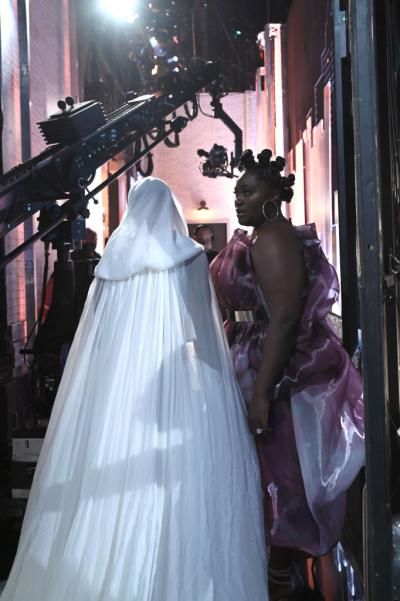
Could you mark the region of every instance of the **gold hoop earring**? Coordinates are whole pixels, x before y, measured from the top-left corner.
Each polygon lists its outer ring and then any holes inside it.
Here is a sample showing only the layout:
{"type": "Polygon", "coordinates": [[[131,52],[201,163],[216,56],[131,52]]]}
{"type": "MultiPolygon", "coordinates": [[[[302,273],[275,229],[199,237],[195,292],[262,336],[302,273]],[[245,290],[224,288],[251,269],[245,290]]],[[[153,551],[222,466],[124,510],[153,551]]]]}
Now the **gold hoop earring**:
{"type": "Polygon", "coordinates": [[[279,216],[280,209],[279,208],[278,204],[272,199],[270,199],[265,202],[264,203],[262,207],[262,213],[267,222],[272,222],[276,221],[279,216]],[[270,216],[267,211],[267,206],[269,203],[273,205],[273,212],[270,216]]]}

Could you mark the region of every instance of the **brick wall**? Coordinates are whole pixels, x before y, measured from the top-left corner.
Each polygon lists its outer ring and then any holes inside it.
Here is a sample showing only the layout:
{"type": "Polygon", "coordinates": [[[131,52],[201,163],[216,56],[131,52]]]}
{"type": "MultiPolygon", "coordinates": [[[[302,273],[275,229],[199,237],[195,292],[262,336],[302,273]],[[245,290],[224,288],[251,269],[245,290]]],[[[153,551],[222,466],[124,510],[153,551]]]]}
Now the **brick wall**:
{"type": "MultiPolygon", "coordinates": [[[[220,120],[208,118],[200,112],[198,116],[181,134],[181,144],[178,148],[169,149],[163,143],[154,150],[154,162],[155,166],[153,175],[166,181],[171,187],[183,206],[185,216],[188,222],[215,222],[227,222],[229,238],[238,225],[235,212],[233,191],[235,180],[224,178],[213,179],[204,177],[199,170],[200,159],[197,155],[197,149],[202,148],[209,151],[215,142],[228,148],[228,153],[234,149],[234,136],[220,120]],[[201,200],[205,200],[210,210],[196,210],[201,200]]],[[[250,91],[243,93],[232,93],[222,99],[223,108],[243,130],[243,147],[260,151],[256,148],[257,140],[257,122],[256,113],[257,101],[256,92],[250,91]]],[[[212,114],[210,103],[211,97],[207,94],[200,94],[200,104],[204,112],[212,114]]]]}
{"type": "Polygon", "coordinates": [[[70,20],[69,16],[68,5],[64,0],[36,0],[30,3],[30,56],[31,78],[31,129],[33,154],[37,154],[44,146],[43,142],[36,123],[58,110],[57,101],[67,95],[77,96],[77,86],[75,82],[76,63],[72,63],[72,58],[75,50],[70,46],[76,44],[73,36],[70,45],[71,33],[69,29],[70,20]],[[74,71],[73,78],[70,70],[74,71]]]}
{"type": "MultiPolygon", "coordinates": [[[[69,94],[77,97],[77,84],[76,43],[70,25],[74,18],[70,13],[68,0],[36,0],[29,4],[30,79],[31,89],[31,142],[32,156],[36,155],[45,147],[36,123],[57,110],[57,100],[69,94]]],[[[3,152],[5,172],[21,162],[21,142],[17,8],[16,0],[0,0],[1,18],[2,72],[2,105],[4,113],[3,152]]],[[[8,320],[12,327],[16,351],[17,368],[22,361],[18,351],[23,344],[26,333],[26,324],[25,317],[27,300],[35,304],[35,299],[26,299],[25,286],[25,264],[24,257],[20,256],[7,269],[8,320]]],[[[38,242],[35,251],[36,303],[40,300],[43,259],[43,244],[38,242]]],[[[25,239],[22,225],[6,237],[6,250],[13,248],[25,239]]],[[[33,225],[36,227],[36,217],[33,225]]]]}
{"type": "MultiPolygon", "coordinates": [[[[32,156],[36,155],[45,147],[36,124],[57,110],[56,101],[70,93],[77,98],[78,85],[74,17],[69,8],[68,0],[36,0],[30,4],[29,18],[31,106],[31,134],[32,156]]],[[[226,222],[229,237],[237,225],[233,202],[233,180],[223,178],[209,179],[202,176],[199,169],[200,160],[196,153],[198,148],[210,149],[215,142],[224,145],[230,152],[234,147],[233,134],[218,120],[209,118],[201,114],[181,133],[181,146],[173,150],[161,144],[154,152],[155,169],[154,175],[160,177],[169,183],[182,203],[187,222],[226,222]],[[207,201],[208,211],[197,211],[201,199],[207,201]]],[[[6,171],[21,161],[21,148],[18,36],[16,20],[16,0],[0,0],[2,15],[2,98],[5,122],[3,142],[4,164],[6,171]]],[[[23,345],[26,334],[26,318],[25,265],[24,258],[20,257],[7,268],[8,320],[13,327],[17,364],[22,362],[18,351],[23,345]]],[[[223,99],[223,107],[244,131],[244,148],[249,147],[257,150],[257,103],[256,92],[230,94],[223,99]]],[[[36,305],[40,301],[43,260],[43,244],[38,242],[35,249],[36,305]]],[[[23,225],[12,232],[7,239],[7,249],[13,248],[24,239],[23,225]]],[[[210,99],[208,94],[200,94],[202,110],[211,114],[210,99]]],[[[92,207],[93,217],[98,216],[98,229],[102,226],[101,207],[92,207]]],[[[36,227],[36,215],[33,222],[36,227]]]]}
{"type": "MultiPolygon", "coordinates": [[[[74,60],[76,45],[75,33],[71,26],[71,19],[68,0],[35,0],[30,9],[30,58],[31,80],[31,120],[32,156],[37,154],[46,146],[37,127],[37,122],[46,119],[49,115],[58,111],[57,101],[67,95],[71,95],[78,100],[78,87],[76,74],[77,66],[74,60]]],[[[35,253],[37,292],[37,305],[41,299],[42,276],[44,256],[43,244],[39,241],[35,246],[35,253]]],[[[53,250],[51,263],[56,259],[53,250]]]]}
{"type": "MultiPolygon", "coordinates": [[[[2,106],[4,119],[3,138],[3,160],[4,170],[7,171],[20,162],[21,158],[20,96],[19,58],[18,45],[18,39],[16,9],[16,0],[2,0],[1,5],[2,70],[2,106]]],[[[24,259],[20,256],[6,270],[7,286],[8,319],[13,331],[13,337],[17,344],[25,337],[25,312],[26,308],[25,289],[25,274],[24,259]]],[[[6,253],[24,239],[23,225],[12,231],[6,238],[6,253]]]]}

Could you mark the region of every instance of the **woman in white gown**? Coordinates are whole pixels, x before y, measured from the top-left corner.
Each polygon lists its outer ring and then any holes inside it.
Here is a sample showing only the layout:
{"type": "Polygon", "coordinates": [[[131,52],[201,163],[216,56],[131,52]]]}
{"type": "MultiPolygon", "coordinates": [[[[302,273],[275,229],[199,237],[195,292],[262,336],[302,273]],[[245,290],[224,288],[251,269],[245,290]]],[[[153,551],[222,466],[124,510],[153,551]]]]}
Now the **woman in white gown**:
{"type": "Polygon", "coordinates": [[[62,379],[34,479],[15,562],[0,601],[268,601],[259,471],[253,443],[247,428],[244,404],[235,379],[214,294],[209,282],[207,260],[202,247],[189,238],[180,207],[167,185],[156,178],[145,178],[131,189],[126,212],[118,229],[113,233],[96,271],[62,379]]]}

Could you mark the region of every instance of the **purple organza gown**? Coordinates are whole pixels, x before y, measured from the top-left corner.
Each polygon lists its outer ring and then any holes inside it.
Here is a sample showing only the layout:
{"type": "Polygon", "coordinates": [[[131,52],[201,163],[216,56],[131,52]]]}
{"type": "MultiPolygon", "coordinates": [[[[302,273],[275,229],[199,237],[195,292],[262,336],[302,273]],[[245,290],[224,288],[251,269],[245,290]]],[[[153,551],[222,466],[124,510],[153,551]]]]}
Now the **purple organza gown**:
{"type": "MultiPolygon", "coordinates": [[[[362,386],[361,379],[328,320],[328,314],[337,298],[339,288],[336,273],[325,257],[316,234],[315,226],[311,224],[294,228],[303,244],[308,279],[305,302],[294,351],[280,378],[278,399],[271,407],[270,423],[274,432],[265,440],[257,443],[264,492],[266,541],[269,545],[299,548],[313,555],[323,555],[335,544],[340,535],[345,509],[345,493],[364,463],[364,439],[362,386]]],[[[219,304],[232,310],[264,312],[265,321],[226,321],[225,327],[238,380],[246,402],[251,400],[255,378],[259,367],[265,338],[268,345],[268,310],[256,281],[250,254],[251,242],[245,231],[237,229],[227,247],[212,261],[211,270],[219,304]]]]}

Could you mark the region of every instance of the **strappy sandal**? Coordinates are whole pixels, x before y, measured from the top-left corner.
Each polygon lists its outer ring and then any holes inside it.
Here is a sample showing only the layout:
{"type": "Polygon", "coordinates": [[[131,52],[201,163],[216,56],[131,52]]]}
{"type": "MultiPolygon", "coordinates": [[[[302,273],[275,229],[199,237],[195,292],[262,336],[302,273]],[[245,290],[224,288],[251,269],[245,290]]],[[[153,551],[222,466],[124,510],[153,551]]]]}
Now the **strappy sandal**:
{"type": "Polygon", "coordinates": [[[278,569],[268,566],[268,578],[270,593],[270,601],[289,601],[293,592],[292,573],[292,567],[278,569]]]}

